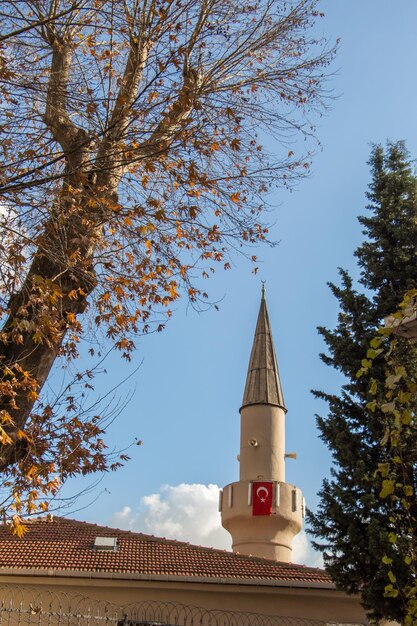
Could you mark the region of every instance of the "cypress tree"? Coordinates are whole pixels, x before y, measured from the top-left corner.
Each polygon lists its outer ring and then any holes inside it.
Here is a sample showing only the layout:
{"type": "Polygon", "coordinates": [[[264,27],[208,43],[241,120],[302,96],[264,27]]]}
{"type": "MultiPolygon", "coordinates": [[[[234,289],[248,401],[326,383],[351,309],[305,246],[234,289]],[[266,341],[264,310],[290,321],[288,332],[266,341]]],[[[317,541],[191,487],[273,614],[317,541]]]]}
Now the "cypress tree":
{"type": "MultiPolygon", "coordinates": [[[[387,503],[379,497],[381,479],[375,472],[386,452],[380,443],[384,433],[381,415],[368,409],[366,404],[376,398],[369,395],[370,375],[356,377],[371,341],[386,316],[395,312],[406,291],[417,286],[417,217],[416,178],[409,155],[402,141],[373,147],[369,162],[372,177],[367,196],[369,202],[366,215],[358,218],[366,240],[354,252],[361,272],[357,288],[347,270],[340,270],[340,285],[329,283],[331,291],[338,300],[340,309],[336,326],[332,331],[322,326],[318,329],[327,346],[327,353],[320,355],[324,363],[342,373],[346,379],[338,395],[314,390],[315,396],[328,402],[327,417],[316,416],[321,437],[332,453],[333,463],[330,479],[325,479],[319,492],[320,502],[317,513],[308,513],[310,531],[316,540],[312,544],[323,553],[325,565],[338,587],[350,593],[361,593],[364,606],[373,618],[387,617],[402,622],[404,617],[404,601],[401,595],[396,598],[384,598],[384,588],[387,583],[386,568],[381,560],[384,554],[392,558],[399,587],[409,583],[409,571],[402,556],[389,542],[390,512],[387,503]]],[[[417,368],[417,348],[404,339],[400,358],[406,360],[408,367],[417,368]]],[[[384,381],[384,362],[375,359],[371,377],[384,381]]],[[[411,454],[416,448],[416,440],[409,442],[411,454]]]]}

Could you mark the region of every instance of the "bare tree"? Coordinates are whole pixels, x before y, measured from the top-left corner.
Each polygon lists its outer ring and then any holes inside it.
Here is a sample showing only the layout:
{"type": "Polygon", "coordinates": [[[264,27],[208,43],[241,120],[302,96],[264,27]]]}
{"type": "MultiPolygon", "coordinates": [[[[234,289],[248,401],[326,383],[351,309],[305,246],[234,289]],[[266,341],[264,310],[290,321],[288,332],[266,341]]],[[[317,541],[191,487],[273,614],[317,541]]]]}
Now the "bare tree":
{"type": "Polygon", "coordinates": [[[50,477],[56,468],[54,457],[58,445],[68,464],[61,467],[61,476],[108,467],[103,449],[93,449],[103,434],[92,419],[60,418],[49,404],[40,404],[39,395],[58,354],[73,359],[88,316],[128,359],[134,347],[133,335],[148,330],[153,311],[167,310],[184,286],[192,301],[204,296],[195,279],[208,276],[217,261],[228,267],[228,253],[265,239],[267,230],[259,218],[271,185],[290,185],[308,166],[304,158],[297,158],[287,145],[299,135],[313,133],[307,114],[323,108],[324,73],[334,51],[311,34],[318,13],[316,0],[255,0],[249,4],[233,0],[42,0],[2,1],[2,32],[0,38],[0,127],[2,151],[0,194],[7,219],[1,220],[1,299],[0,468],[15,498],[15,509],[20,515],[27,506],[26,492],[33,490],[32,510],[40,492],[53,493],[56,487],[50,477]],[[261,144],[266,133],[278,140],[279,154],[271,156],[261,144]],[[78,437],[63,437],[56,420],[63,419],[61,426],[78,437]]]}

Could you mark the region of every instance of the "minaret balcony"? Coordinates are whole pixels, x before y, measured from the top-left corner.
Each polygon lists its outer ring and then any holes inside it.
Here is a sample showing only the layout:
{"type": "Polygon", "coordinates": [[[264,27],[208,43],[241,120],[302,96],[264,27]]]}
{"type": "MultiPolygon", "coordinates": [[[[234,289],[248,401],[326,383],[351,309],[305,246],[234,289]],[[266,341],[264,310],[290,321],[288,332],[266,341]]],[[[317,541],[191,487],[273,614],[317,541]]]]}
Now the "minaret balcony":
{"type": "Polygon", "coordinates": [[[227,485],[221,494],[220,503],[222,522],[223,527],[231,534],[233,542],[233,551],[247,555],[253,555],[285,562],[291,562],[292,546],[293,537],[302,529],[302,520],[304,513],[304,502],[301,491],[296,487],[288,483],[259,479],[259,483],[263,485],[267,483],[272,486],[273,492],[270,514],[254,514],[253,492],[255,491],[253,485],[256,481],[240,481],[227,485]]]}

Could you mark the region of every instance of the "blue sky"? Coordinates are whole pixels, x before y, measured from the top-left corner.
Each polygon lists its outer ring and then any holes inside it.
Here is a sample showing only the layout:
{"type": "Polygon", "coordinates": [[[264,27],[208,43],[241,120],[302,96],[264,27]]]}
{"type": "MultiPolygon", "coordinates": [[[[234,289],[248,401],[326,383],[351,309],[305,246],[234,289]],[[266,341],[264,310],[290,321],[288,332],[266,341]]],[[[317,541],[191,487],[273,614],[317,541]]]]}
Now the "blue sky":
{"type": "MultiPolygon", "coordinates": [[[[324,346],[316,330],[316,325],[334,326],[338,307],[325,282],[337,280],[337,266],[347,268],[357,277],[353,252],[362,239],[356,216],[365,212],[370,143],[404,139],[412,155],[417,156],[417,39],[415,33],[417,6],[416,0],[326,0],[320,5],[326,16],[319,24],[319,30],[331,39],[342,38],[330,82],[335,98],[327,115],[316,122],[322,149],[315,155],[310,174],[293,193],[277,192],[271,200],[275,203],[273,238],[281,242],[275,248],[259,248],[260,270],[256,277],[243,259],[235,258],[232,271],[217,274],[208,285],[211,298],[219,301],[219,311],[196,312],[184,302],[180,303],[164,332],[141,339],[134,366],[141,366],[119,393],[135,393],[111,429],[109,439],[119,446],[137,436],[145,443],[133,449],[132,460],[118,472],[105,477],[96,491],[97,500],[85,509],[73,511],[72,516],[94,522],[117,525],[221,546],[214,520],[206,540],[198,529],[213,513],[216,496],[209,484],[221,486],[238,479],[239,410],[261,294],[260,279],[266,280],[267,299],[287,408],[287,449],[298,453],[297,461],[287,461],[287,480],[302,488],[308,506],[314,509],[322,479],[329,475],[330,454],[319,439],[315,424],[315,413],[325,414],[326,407],[310,395],[310,389],[336,390],[342,380],[322,364],[318,355],[324,346]],[[169,518],[173,524],[163,524],[169,518]]],[[[104,386],[122,380],[128,370],[116,355],[107,362],[108,373],[104,386]]],[[[305,546],[296,555],[307,562],[317,562],[305,546]]],[[[68,486],[69,491],[85,487],[79,480],[68,486]]],[[[88,504],[90,496],[79,501],[79,508],[88,504]]]]}

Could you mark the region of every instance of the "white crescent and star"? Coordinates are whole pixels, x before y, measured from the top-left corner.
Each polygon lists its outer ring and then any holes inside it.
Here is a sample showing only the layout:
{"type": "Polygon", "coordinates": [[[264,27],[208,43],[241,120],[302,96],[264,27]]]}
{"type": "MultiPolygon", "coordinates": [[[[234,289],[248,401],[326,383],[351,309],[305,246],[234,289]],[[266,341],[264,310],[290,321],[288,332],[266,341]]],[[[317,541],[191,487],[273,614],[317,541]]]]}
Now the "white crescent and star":
{"type": "Polygon", "coordinates": [[[259,498],[261,502],[265,502],[269,494],[269,492],[267,488],[263,486],[261,486],[257,488],[256,493],[257,497],[259,498]],[[265,493],[265,496],[263,496],[259,495],[263,492],[265,493]]]}

